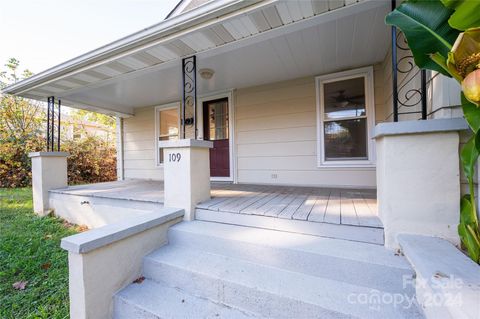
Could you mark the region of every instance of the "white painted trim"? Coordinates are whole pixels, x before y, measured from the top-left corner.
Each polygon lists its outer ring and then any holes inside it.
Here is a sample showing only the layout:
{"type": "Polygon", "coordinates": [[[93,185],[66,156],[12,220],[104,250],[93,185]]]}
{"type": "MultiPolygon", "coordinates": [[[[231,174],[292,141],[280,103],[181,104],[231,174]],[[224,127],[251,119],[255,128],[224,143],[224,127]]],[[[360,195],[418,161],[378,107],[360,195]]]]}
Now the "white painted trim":
{"type": "MultiPolygon", "coordinates": [[[[191,34],[206,27],[225,21],[231,18],[241,16],[267,7],[276,4],[279,0],[254,0],[250,1],[232,0],[216,0],[168,19],[158,24],[140,31],[77,57],[3,89],[3,93],[17,94],[34,99],[43,99],[43,97],[31,94],[27,92],[41,86],[79,73],[149,48],[162,43],[166,43],[186,34],[191,34]],[[142,42],[141,46],[137,42],[142,42]]],[[[207,56],[233,50],[240,46],[254,44],[278,35],[292,32],[323,22],[332,21],[352,14],[361,12],[384,5],[383,1],[364,0],[357,3],[329,11],[328,14],[321,14],[290,24],[235,41],[225,45],[197,53],[197,55],[206,53],[207,56]]],[[[115,77],[103,81],[99,81],[77,88],[63,92],[60,97],[74,93],[81,89],[98,87],[119,80],[115,77]]],[[[152,70],[164,67],[163,64],[173,64],[179,61],[175,59],[154,66],[134,71],[124,75],[127,79],[152,70]]],[[[71,103],[77,105],[82,103],[71,103]]]]}
{"type": "Polygon", "coordinates": [[[166,19],[172,18],[182,13],[185,8],[190,4],[192,0],[179,0],[180,3],[177,3],[177,4],[173,10],[169,13],[166,19]]]}
{"type": "Polygon", "coordinates": [[[117,143],[116,148],[117,146],[116,152],[117,150],[117,171],[118,175],[117,178],[119,180],[124,180],[125,178],[124,161],[124,127],[123,118],[116,116],[116,127],[117,143]]]}
{"type": "Polygon", "coordinates": [[[154,46],[158,41],[163,42],[185,33],[193,32],[204,26],[208,25],[261,8],[276,2],[278,0],[251,0],[250,3],[240,0],[217,0],[198,7],[149,27],[81,55],[37,74],[29,78],[9,86],[3,89],[1,93],[20,94],[27,90],[31,90],[38,86],[43,85],[80,72],[141,50],[146,47],[154,46]]]}
{"type": "Polygon", "coordinates": [[[171,103],[155,106],[154,111],[155,109],[155,114],[154,119],[155,123],[154,127],[155,131],[155,143],[154,147],[155,153],[155,163],[156,167],[164,168],[163,167],[163,163],[159,163],[159,111],[171,109],[177,109],[179,120],[178,119],[179,134],[180,132],[180,106],[181,106],[180,102],[173,102],[171,103]]]}
{"type": "Polygon", "coordinates": [[[226,98],[228,99],[229,113],[229,141],[230,177],[210,177],[211,181],[227,181],[236,183],[236,162],[233,158],[236,156],[236,152],[234,150],[234,132],[235,134],[234,125],[235,121],[234,120],[235,115],[234,112],[235,108],[234,107],[233,90],[229,90],[225,91],[213,92],[208,94],[204,94],[197,98],[197,106],[198,132],[199,130],[198,138],[203,140],[203,103],[207,101],[219,99],[226,98]]]}
{"type": "Polygon", "coordinates": [[[375,121],[375,108],[373,76],[373,66],[366,67],[355,69],[315,77],[316,99],[317,133],[317,168],[336,167],[344,167],[348,168],[355,167],[375,167],[375,144],[373,139],[374,135],[375,121]],[[325,83],[334,82],[353,78],[364,77],[365,81],[366,107],[368,151],[368,160],[330,161],[325,161],[324,146],[324,138],[323,134],[324,128],[323,85],[325,83]]]}

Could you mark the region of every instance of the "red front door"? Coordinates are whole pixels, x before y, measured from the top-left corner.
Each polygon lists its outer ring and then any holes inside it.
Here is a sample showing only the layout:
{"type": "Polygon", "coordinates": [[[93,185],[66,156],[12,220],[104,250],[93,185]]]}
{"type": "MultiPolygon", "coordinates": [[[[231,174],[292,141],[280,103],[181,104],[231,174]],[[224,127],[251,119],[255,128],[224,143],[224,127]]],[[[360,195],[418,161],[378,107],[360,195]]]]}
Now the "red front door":
{"type": "Polygon", "coordinates": [[[216,100],[204,102],[203,105],[204,139],[207,140],[213,141],[213,147],[210,151],[210,172],[212,177],[230,177],[230,163],[229,140],[229,129],[228,98],[224,98],[216,100]]]}

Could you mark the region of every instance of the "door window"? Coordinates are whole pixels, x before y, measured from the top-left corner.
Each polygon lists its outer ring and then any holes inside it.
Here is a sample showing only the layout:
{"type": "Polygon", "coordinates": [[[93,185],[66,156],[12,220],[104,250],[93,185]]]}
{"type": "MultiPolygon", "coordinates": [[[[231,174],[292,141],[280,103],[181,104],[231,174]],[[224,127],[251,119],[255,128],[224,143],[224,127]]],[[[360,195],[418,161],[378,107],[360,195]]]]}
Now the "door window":
{"type": "Polygon", "coordinates": [[[206,102],[204,107],[206,112],[204,114],[208,116],[205,120],[206,128],[206,139],[214,141],[217,140],[223,140],[229,138],[229,131],[228,108],[228,99],[223,99],[219,100],[206,102]]]}

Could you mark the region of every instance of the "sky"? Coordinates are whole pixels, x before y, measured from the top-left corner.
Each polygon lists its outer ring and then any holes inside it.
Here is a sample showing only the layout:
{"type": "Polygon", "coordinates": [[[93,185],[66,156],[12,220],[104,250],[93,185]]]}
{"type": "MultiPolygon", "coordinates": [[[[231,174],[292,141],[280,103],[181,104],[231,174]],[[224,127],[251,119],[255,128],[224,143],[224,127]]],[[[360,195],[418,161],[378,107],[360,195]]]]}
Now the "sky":
{"type": "Polygon", "coordinates": [[[174,7],[179,0],[16,0],[0,0],[0,71],[6,70],[4,66],[8,59],[13,57],[20,61],[20,70],[28,69],[34,73],[38,73],[96,48],[162,21],[165,17],[174,7]]]}

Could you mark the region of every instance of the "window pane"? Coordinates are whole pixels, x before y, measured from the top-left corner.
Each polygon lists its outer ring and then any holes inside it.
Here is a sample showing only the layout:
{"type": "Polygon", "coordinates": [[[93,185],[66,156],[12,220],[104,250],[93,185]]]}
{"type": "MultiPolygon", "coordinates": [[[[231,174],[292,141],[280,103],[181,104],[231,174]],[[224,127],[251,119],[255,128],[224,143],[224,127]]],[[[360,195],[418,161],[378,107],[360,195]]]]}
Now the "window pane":
{"type": "Polygon", "coordinates": [[[216,102],[208,102],[208,114],[209,140],[221,140],[229,138],[228,133],[229,133],[228,124],[228,100],[223,100],[216,102]]]}
{"type": "Polygon", "coordinates": [[[364,77],[356,78],[328,83],[324,83],[324,103],[325,119],[338,119],[342,118],[364,116],[366,115],[365,100],[365,92],[364,77]]]}
{"type": "MultiPolygon", "coordinates": [[[[165,110],[159,110],[159,140],[162,141],[167,140],[178,139],[179,135],[179,131],[178,122],[179,121],[178,114],[178,109],[169,109],[165,110]]],[[[163,149],[159,148],[159,162],[163,164],[163,149]]]]}
{"type": "Polygon", "coordinates": [[[179,130],[178,125],[178,109],[169,109],[167,110],[161,110],[159,113],[160,126],[159,124],[160,130],[159,135],[161,140],[177,139],[179,130]]]}
{"type": "Polygon", "coordinates": [[[364,160],[368,159],[367,142],[367,127],[366,118],[358,119],[337,121],[325,122],[324,127],[325,155],[325,160],[364,160]]]}

